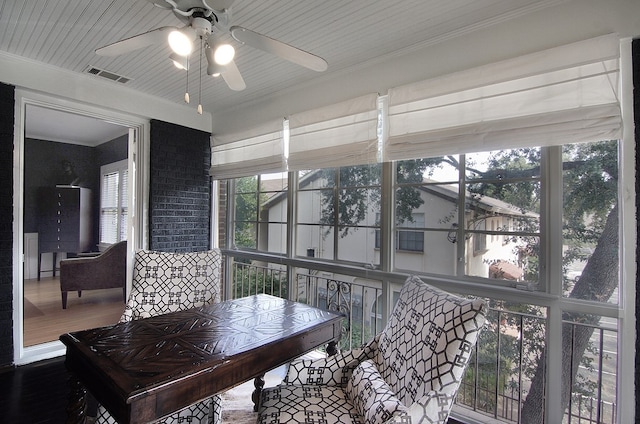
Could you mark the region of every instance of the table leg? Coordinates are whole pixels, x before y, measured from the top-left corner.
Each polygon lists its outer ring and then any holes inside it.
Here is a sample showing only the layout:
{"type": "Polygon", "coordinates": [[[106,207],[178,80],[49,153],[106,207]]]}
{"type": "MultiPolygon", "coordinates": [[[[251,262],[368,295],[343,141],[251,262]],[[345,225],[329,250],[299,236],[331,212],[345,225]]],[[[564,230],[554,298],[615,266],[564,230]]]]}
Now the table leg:
{"type": "Polygon", "coordinates": [[[255,389],[252,394],[252,400],[254,404],[254,412],[257,412],[260,400],[261,393],[263,388],[264,388],[265,383],[264,374],[262,374],[254,379],[254,385],[255,389]]]}
{"type": "Polygon", "coordinates": [[[336,354],[338,352],[337,348],[337,344],[336,341],[333,341],[329,342],[326,349],[328,356],[332,356],[336,354]]]}
{"type": "Polygon", "coordinates": [[[85,424],[86,420],[86,409],[87,411],[86,396],[87,392],[76,376],[72,374],[69,378],[70,391],[66,410],[67,414],[67,424],[85,424]]]}

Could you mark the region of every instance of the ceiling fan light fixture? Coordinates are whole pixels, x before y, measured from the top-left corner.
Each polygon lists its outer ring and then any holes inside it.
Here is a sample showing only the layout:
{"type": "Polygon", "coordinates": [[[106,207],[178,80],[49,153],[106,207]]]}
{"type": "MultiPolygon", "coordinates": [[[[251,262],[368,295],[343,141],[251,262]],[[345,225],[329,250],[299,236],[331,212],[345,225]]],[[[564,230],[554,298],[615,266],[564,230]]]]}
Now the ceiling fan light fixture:
{"type": "Polygon", "coordinates": [[[191,39],[183,32],[179,30],[174,30],[169,33],[168,38],[168,42],[171,48],[177,55],[184,56],[188,56],[192,52],[193,48],[193,44],[191,39]]]}
{"type": "Polygon", "coordinates": [[[235,55],[235,51],[234,47],[229,44],[220,44],[215,50],[214,55],[214,59],[215,63],[223,66],[229,64],[233,60],[235,55]]]}
{"type": "Polygon", "coordinates": [[[176,68],[183,70],[188,70],[189,68],[189,57],[187,56],[181,56],[175,53],[170,54],[170,59],[176,68]]]}
{"type": "Polygon", "coordinates": [[[221,72],[223,68],[222,66],[217,64],[214,62],[210,61],[208,64],[207,69],[207,74],[211,76],[216,77],[220,76],[221,72]]]}

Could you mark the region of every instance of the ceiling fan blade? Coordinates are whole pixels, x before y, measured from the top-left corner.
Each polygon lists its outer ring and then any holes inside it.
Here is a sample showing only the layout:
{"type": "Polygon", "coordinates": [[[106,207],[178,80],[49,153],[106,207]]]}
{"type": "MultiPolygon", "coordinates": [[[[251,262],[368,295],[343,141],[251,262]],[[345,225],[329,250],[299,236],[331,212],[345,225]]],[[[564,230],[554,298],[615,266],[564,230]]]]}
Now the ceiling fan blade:
{"type": "Polygon", "coordinates": [[[154,44],[166,41],[169,33],[178,28],[166,26],[168,27],[162,27],[140,34],[116,42],[97,49],[96,54],[103,56],[115,56],[125,54],[148,46],[154,44]]]}
{"type": "Polygon", "coordinates": [[[214,10],[223,11],[221,10],[229,9],[233,4],[235,0],[201,0],[203,4],[207,9],[214,10]]]}
{"type": "Polygon", "coordinates": [[[282,42],[239,26],[232,26],[230,29],[231,34],[237,41],[278,56],[284,59],[312,70],[319,72],[325,71],[328,66],[327,62],[322,58],[282,42]]]}
{"type": "Polygon", "coordinates": [[[246,88],[246,84],[237,66],[233,60],[229,64],[225,65],[221,71],[221,75],[231,90],[237,91],[241,91],[246,88]]]}

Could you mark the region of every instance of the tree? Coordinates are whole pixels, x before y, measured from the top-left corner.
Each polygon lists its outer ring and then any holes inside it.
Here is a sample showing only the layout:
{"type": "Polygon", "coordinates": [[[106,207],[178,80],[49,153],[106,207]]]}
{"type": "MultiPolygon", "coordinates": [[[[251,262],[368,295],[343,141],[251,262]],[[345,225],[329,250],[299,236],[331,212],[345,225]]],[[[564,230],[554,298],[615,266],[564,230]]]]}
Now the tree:
{"type": "Polygon", "coordinates": [[[235,219],[234,237],[235,245],[242,248],[256,248],[256,234],[255,223],[257,219],[258,207],[258,178],[256,176],[239,178],[236,180],[235,219]]]}
{"type": "MultiPolygon", "coordinates": [[[[336,223],[336,209],[341,238],[347,236],[354,227],[363,222],[370,204],[380,205],[381,197],[380,185],[381,179],[381,165],[367,165],[321,170],[321,178],[325,179],[328,187],[334,187],[333,191],[323,191],[322,196],[323,209],[320,223],[331,227],[336,223]]],[[[397,181],[400,185],[396,195],[396,219],[399,223],[406,222],[414,222],[412,211],[422,205],[423,201],[419,193],[411,187],[402,184],[421,182],[424,174],[430,168],[438,167],[443,160],[439,159],[421,159],[399,163],[397,169],[397,181]]],[[[325,235],[330,231],[326,230],[325,235]]]]}

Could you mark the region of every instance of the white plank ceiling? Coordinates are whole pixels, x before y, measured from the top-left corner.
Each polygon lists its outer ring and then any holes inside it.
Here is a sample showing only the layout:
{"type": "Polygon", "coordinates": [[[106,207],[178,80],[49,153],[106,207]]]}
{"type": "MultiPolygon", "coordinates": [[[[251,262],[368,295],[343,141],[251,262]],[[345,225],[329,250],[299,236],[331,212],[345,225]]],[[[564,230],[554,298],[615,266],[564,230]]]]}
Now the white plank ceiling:
{"type": "MultiPolygon", "coordinates": [[[[330,65],[324,74],[312,71],[232,40],[236,48],[236,63],[248,86],[241,92],[231,91],[221,79],[202,75],[202,103],[205,110],[211,113],[258,99],[265,98],[289,87],[298,85],[334,72],[342,72],[419,45],[438,42],[560,3],[561,0],[311,0],[235,0],[232,7],[232,23],[272,37],[323,57],[330,65]]],[[[84,73],[93,66],[131,79],[125,84],[130,88],[177,102],[182,102],[186,85],[186,72],[175,69],[168,60],[169,46],[161,44],[116,57],[103,57],[95,54],[95,48],[163,26],[183,26],[172,12],[158,8],[145,0],[0,0],[0,50],[78,73],[84,73]]],[[[197,59],[192,59],[189,84],[192,102],[197,102],[199,80],[197,59]]]]}

